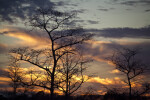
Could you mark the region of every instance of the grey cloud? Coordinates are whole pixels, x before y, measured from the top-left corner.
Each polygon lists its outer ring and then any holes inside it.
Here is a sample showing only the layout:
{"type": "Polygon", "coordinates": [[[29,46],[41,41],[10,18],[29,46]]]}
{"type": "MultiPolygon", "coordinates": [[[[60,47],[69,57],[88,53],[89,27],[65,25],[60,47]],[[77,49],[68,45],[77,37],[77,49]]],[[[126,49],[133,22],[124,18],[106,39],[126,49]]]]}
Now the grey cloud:
{"type": "Polygon", "coordinates": [[[101,30],[101,33],[103,33],[98,35],[100,36],[114,38],[121,38],[125,37],[136,38],[145,38],[149,39],[150,37],[150,28],[149,27],[147,28],[137,28],[139,29],[133,28],[112,28],[101,30]]]}
{"type": "MultiPolygon", "coordinates": [[[[97,29],[84,29],[85,32],[90,33],[88,32],[95,34],[95,36],[109,38],[126,38],[124,37],[129,38],[137,38],[150,39],[150,28],[148,25],[147,27],[139,28],[113,28],[97,29]]],[[[28,34],[32,36],[44,37],[48,37],[47,36],[46,34],[40,34],[42,33],[37,31],[33,31],[29,32],[27,29],[15,27],[14,29],[16,30],[11,30],[10,32],[14,32],[14,35],[16,31],[20,32],[20,31],[28,34]]],[[[83,20],[74,20],[69,24],[72,25],[83,23],[86,21],[83,20]]],[[[91,24],[96,24],[99,22],[93,21],[89,20],[91,21],[87,21],[91,24]]],[[[5,34],[9,32],[3,32],[2,34],[6,33],[5,34]]]]}
{"type": "Polygon", "coordinates": [[[129,11],[133,10],[128,8],[125,10],[129,11]]]}
{"type": "Polygon", "coordinates": [[[120,0],[111,0],[114,2],[118,2],[120,0]]]}
{"type": "Polygon", "coordinates": [[[78,6],[78,4],[74,4],[70,2],[72,1],[59,1],[55,3],[57,7],[58,6],[74,6],[74,7],[78,6]]]}
{"type": "Polygon", "coordinates": [[[150,12],[150,9],[146,9],[148,10],[145,10],[145,12],[150,12]]]}
{"type": "Polygon", "coordinates": [[[101,9],[97,9],[97,10],[104,11],[109,11],[109,9],[99,8],[101,9]]]}
{"type": "Polygon", "coordinates": [[[120,4],[132,6],[138,3],[138,1],[123,1],[125,2],[121,2],[120,4]]]}
{"type": "Polygon", "coordinates": [[[87,22],[91,24],[99,24],[99,22],[97,21],[88,20],[87,22]]]}
{"type": "Polygon", "coordinates": [[[0,32],[0,35],[4,34],[13,33],[17,31],[3,31],[5,32],[0,32]]]}
{"type": "MultiPolygon", "coordinates": [[[[135,48],[139,49],[140,52],[139,53],[136,57],[136,59],[139,59],[140,61],[148,66],[148,69],[150,69],[150,61],[149,63],[150,55],[150,42],[141,43],[129,44],[131,43],[127,44],[123,44],[123,45],[116,42],[112,42],[110,43],[102,43],[98,45],[98,43],[96,46],[92,47],[90,43],[84,44],[80,47],[85,55],[90,55],[96,58],[104,60],[107,60],[108,57],[112,56],[113,52],[117,49],[126,48],[131,48],[131,49],[135,48]]],[[[150,70],[147,71],[150,72],[150,70]]]]}
{"type": "Polygon", "coordinates": [[[105,11],[105,12],[116,9],[112,7],[111,8],[109,7],[106,8],[106,7],[100,5],[100,7],[99,5],[97,10],[101,11],[105,11]]]}
{"type": "Polygon", "coordinates": [[[15,19],[19,18],[23,20],[26,18],[31,16],[34,15],[34,10],[36,10],[38,8],[46,8],[48,7],[52,9],[53,7],[54,9],[55,4],[53,3],[49,0],[43,0],[45,1],[41,0],[0,0],[0,17],[1,21],[6,21],[14,23],[14,22],[18,20],[15,19]]]}
{"type": "Polygon", "coordinates": [[[132,6],[139,4],[140,5],[150,5],[150,1],[148,0],[140,0],[134,1],[136,0],[131,0],[129,1],[124,1],[120,3],[120,4],[132,6]]]}
{"type": "Polygon", "coordinates": [[[149,39],[150,37],[150,27],[145,27],[143,28],[112,28],[98,29],[88,29],[85,31],[90,32],[91,32],[95,34],[97,35],[95,36],[98,36],[108,38],[122,38],[126,37],[131,38],[140,38],[149,39]]]}
{"type": "Polygon", "coordinates": [[[83,21],[85,20],[74,20],[70,23],[68,24],[75,26],[78,24],[78,25],[85,22],[83,21]]]}
{"type": "Polygon", "coordinates": [[[62,1],[58,2],[55,4],[58,6],[62,6],[66,5],[66,2],[62,1]]]}
{"type": "Polygon", "coordinates": [[[80,13],[84,13],[88,10],[84,9],[80,9],[78,10],[74,10],[70,11],[72,12],[75,13],[73,12],[80,13]]]}
{"type": "Polygon", "coordinates": [[[149,6],[150,5],[150,1],[148,0],[112,0],[108,3],[118,4],[130,6],[143,5],[149,6]]]}

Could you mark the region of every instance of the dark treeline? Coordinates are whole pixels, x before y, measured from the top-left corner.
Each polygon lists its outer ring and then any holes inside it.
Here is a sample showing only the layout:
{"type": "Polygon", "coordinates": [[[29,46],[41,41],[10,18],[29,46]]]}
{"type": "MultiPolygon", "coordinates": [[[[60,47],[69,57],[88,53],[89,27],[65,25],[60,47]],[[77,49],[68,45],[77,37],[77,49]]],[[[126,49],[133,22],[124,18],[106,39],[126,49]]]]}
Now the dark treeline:
{"type": "MultiPolygon", "coordinates": [[[[86,95],[70,96],[69,95],[68,100],[129,100],[129,97],[128,96],[124,94],[112,93],[108,92],[110,93],[106,93],[105,95],[86,95]]],[[[36,93],[32,93],[32,95],[21,94],[14,96],[12,92],[8,92],[6,93],[5,91],[5,97],[4,95],[0,95],[0,100],[51,100],[51,99],[50,95],[45,93],[42,91],[36,93]]],[[[150,100],[150,97],[148,96],[133,96],[132,95],[131,100],[150,100]]],[[[64,95],[60,95],[54,94],[54,98],[52,99],[57,100],[67,100],[65,96],[64,95]]]]}

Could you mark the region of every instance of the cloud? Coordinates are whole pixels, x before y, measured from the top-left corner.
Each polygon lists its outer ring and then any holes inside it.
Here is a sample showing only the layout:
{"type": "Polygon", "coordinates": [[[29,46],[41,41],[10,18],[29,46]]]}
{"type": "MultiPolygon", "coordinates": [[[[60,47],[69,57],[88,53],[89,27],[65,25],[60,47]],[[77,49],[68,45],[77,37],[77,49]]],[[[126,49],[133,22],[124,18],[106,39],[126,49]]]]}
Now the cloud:
{"type": "Polygon", "coordinates": [[[2,31],[4,32],[0,32],[0,35],[4,34],[13,33],[16,31],[2,31]]]}
{"type": "Polygon", "coordinates": [[[122,4],[131,6],[139,4],[140,5],[150,5],[150,1],[148,0],[139,0],[137,1],[132,0],[128,1],[125,1],[120,4],[122,4]]]}
{"type": "Polygon", "coordinates": [[[120,78],[116,77],[114,79],[104,78],[96,77],[94,77],[90,79],[89,78],[88,82],[95,83],[97,83],[105,85],[117,85],[118,84],[119,85],[124,84],[121,80],[120,78]]]}
{"type": "Polygon", "coordinates": [[[7,21],[13,23],[19,18],[22,20],[26,19],[26,18],[31,16],[35,14],[36,13],[34,13],[36,9],[40,7],[41,8],[46,8],[48,7],[52,9],[54,8],[55,4],[53,3],[49,0],[43,0],[45,1],[39,0],[1,0],[0,3],[0,17],[1,21],[7,21]]]}
{"type": "Polygon", "coordinates": [[[79,9],[77,10],[73,10],[70,12],[75,13],[73,12],[78,13],[84,13],[88,10],[86,9],[79,9]]]}
{"type": "Polygon", "coordinates": [[[64,6],[62,7],[67,6],[76,6],[78,5],[74,3],[74,4],[70,2],[72,1],[67,0],[69,1],[57,1],[53,2],[57,5],[56,6],[60,7],[58,6],[64,6]]]}
{"type": "MultiPolygon", "coordinates": [[[[1,77],[6,77],[8,75],[8,71],[6,69],[0,68],[0,78],[2,80],[3,78],[1,78],[1,77]]],[[[5,78],[4,79],[5,79],[5,78]]]]}
{"type": "MultiPolygon", "coordinates": [[[[136,29],[130,28],[117,28],[99,29],[86,29],[85,32],[89,32],[97,34],[96,35],[96,37],[104,37],[102,40],[96,41],[92,40],[87,42],[77,48],[81,48],[84,54],[92,58],[97,61],[103,62],[107,62],[106,59],[107,57],[111,56],[111,55],[115,48],[127,47],[131,48],[136,47],[141,47],[142,49],[141,53],[142,52],[145,54],[140,58],[147,63],[150,58],[149,54],[150,48],[150,43],[148,42],[144,42],[138,40],[138,39],[136,40],[140,42],[135,42],[134,40],[135,36],[137,38],[149,38],[150,36],[149,32],[150,28],[148,27],[143,28],[136,29]],[[131,39],[132,40],[120,39],[118,38],[123,38],[125,37],[130,37],[131,39]],[[106,41],[105,37],[109,38],[112,38],[106,41]],[[117,32],[118,36],[116,34],[117,32]]],[[[28,45],[35,47],[39,47],[43,48],[44,46],[48,46],[49,39],[48,38],[47,34],[41,32],[28,32],[24,29],[20,28],[17,28],[15,31],[13,27],[13,30],[2,30],[5,31],[14,31],[17,33],[9,33],[5,34],[5,35],[19,39],[23,42],[22,43],[20,42],[23,46],[28,45]],[[42,33],[42,35],[40,34],[42,33]]],[[[80,20],[77,21],[81,22],[80,21],[80,20]]]]}
{"type": "Polygon", "coordinates": [[[98,9],[97,10],[101,11],[105,11],[105,12],[116,9],[112,7],[107,7],[107,8],[103,6],[98,6],[98,9]]]}
{"type": "Polygon", "coordinates": [[[116,69],[109,72],[115,74],[121,73],[120,72],[120,71],[116,69]]]}
{"type": "Polygon", "coordinates": [[[96,35],[96,36],[108,38],[126,38],[124,37],[129,38],[138,38],[149,39],[150,37],[150,27],[145,27],[143,28],[112,28],[98,29],[88,29],[85,31],[89,32],[97,34],[96,35]]]}
{"type": "Polygon", "coordinates": [[[7,51],[6,47],[7,49],[7,45],[5,44],[1,44],[0,42],[0,54],[4,53],[7,51]]]}
{"type": "Polygon", "coordinates": [[[112,2],[117,3],[124,5],[130,6],[141,5],[148,5],[146,6],[150,5],[150,1],[148,0],[112,0],[112,2]]]}
{"type": "Polygon", "coordinates": [[[97,9],[97,10],[104,11],[109,11],[109,9],[99,8],[101,9],[97,9]]]}
{"type": "Polygon", "coordinates": [[[107,62],[106,58],[111,56],[113,52],[114,49],[116,48],[120,48],[121,46],[120,44],[109,42],[105,41],[107,42],[103,41],[89,41],[85,43],[80,46],[79,44],[78,47],[79,45],[78,49],[79,47],[82,51],[85,56],[86,54],[86,57],[88,57],[94,60],[95,61],[108,63],[108,60],[107,62]]]}
{"type": "Polygon", "coordinates": [[[125,10],[130,11],[133,9],[128,8],[125,10]]]}
{"type": "Polygon", "coordinates": [[[41,31],[26,31],[28,30],[21,28],[19,28],[15,27],[17,28],[12,28],[0,30],[1,33],[4,33],[2,32],[7,30],[7,33],[3,34],[0,35],[4,35],[1,37],[3,37],[2,42],[0,45],[0,53],[4,55],[0,55],[1,57],[1,61],[3,61],[0,65],[2,66],[0,67],[4,67],[6,64],[4,63],[7,63],[2,60],[3,56],[7,56],[6,55],[10,49],[15,48],[24,47],[28,47],[36,49],[40,49],[49,47],[50,46],[49,42],[50,44],[50,41],[48,37],[48,35],[41,31]]]}
{"type": "Polygon", "coordinates": [[[59,6],[64,6],[62,7],[67,6],[71,6],[76,7],[80,4],[76,3],[71,3],[71,1],[69,0],[67,1],[59,1],[55,2],[56,6],[61,7],[59,6]]]}
{"type": "Polygon", "coordinates": [[[69,4],[63,1],[60,1],[55,3],[57,4],[55,5],[59,6],[63,6],[69,4]]]}
{"type": "Polygon", "coordinates": [[[69,23],[67,23],[67,25],[74,26],[82,26],[85,21],[83,20],[77,19],[75,20],[74,20],[69,23]]]}
{"type": "MultiPolygon", "coordinates": [[[[11,80],[11,79],[7,77],[4,75],[3,75],[0,73],[0,87],[1,90],[5,88],[5,89],[10,87],[9,84],[11,80]]],[[[3,73],[3,72],[0,68],[0,72],[1,72],[3,73]]]]}
{"type": "Polygon", "coordinates": [[[150,64],[149,60],[150,58],[150,42],[138,42],[130,41],[126,43],[122,42],[124,43],[117,41],[116,42],[114,41],[115,42],[111,41],[106,42],[104,41],[89,41],[87,42],[80,47],[78,48],[81,48],[83,52],[86,56],[91,58],[96,61],[101,62],[105,62],[110,65],[112,66],[107,60],[108,57],[112,56],[113,52],[117,49],[126,48],[138,48],[140,49],[140,53],[137,55],[137,59],[140,59],[142,63],[143,63],[149,66],[150,64]]]}
{"type": "Polygon", "coordinates": [[[148,10],[145,10],[145,12],[150,12],[150,9],[146,9],[148,10]]]}
{"type": "Polygon", "coordinates": [[[91,24],[99,24],[99,22],[98,21],[88,20],[87,22],[91,24]]]}

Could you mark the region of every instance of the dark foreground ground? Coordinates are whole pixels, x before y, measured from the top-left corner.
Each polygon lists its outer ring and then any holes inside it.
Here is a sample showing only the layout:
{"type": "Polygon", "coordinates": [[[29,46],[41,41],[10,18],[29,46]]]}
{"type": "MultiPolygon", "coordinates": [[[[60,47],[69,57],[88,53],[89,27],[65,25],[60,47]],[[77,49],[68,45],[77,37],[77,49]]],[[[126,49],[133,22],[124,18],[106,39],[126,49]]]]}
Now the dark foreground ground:
{"type": "MultiPolygon", "coordinates": [[[[55,95],[54,100],[129,100],[129,97],[124,95],[103,95],[105,96],[99,95],[86,95],[76,96],[72,96],[67,99],[66,98],[65,96],[59,95],[55,95]]],[[[10,95],[6,94],[8,95],[2,94],[0,94],[0,100],[51,100],[49,95],[42,93],[35,93],[37,94],[27,95],[23,94],[19,94],[15,96],[8,94],[10,95]]],[[[137,96],[136,97],[132,97],[132,99],[130,100],[150,100],[150,97],[142,96],[144,97],[137,96]]]]}

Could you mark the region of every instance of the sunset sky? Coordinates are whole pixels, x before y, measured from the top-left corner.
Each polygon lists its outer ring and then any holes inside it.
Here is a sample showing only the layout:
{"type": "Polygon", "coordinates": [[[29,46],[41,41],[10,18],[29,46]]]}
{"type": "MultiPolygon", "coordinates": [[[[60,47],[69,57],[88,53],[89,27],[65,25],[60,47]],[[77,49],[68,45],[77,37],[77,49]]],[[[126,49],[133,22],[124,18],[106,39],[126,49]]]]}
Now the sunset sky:
{"type": "MultiPolygon", "coordinates": [[[[84,28],[86,32],[90,32],[96,35],[89,41],[84,45],[83,44],[83,48],[87,57],[91,57],[94,61],[89,64],[89,68],[87,73],[94,73],[95,77],[89,80],[86,84],[89,84],[96,89],[101,92],[102,85],[113,86],[119,86],[125,84],[120,80],[123,78],[119,71],[115,69],[115,67],[104,58],[109,57],[116,48],[127,47],[132,48],[136,47],[141,48],[141,51],[139,57],[145,64],[150,65],[150,0],[0,0],[0,59],[0,88],[7,87],[7,83],[9,79],[5,77],[4,73],[9,63],[8,52],[10,49],[19,47],[28,46],[34,48],[43,48],[48,45],[48,41],[47,36],[43,35],[38,30],[32,31],[27,25],[23,24],[26,23],[28,18],[35,14],[34,10],[40,7],[44,8],[49,7],[56,10],[64,12],[77,12],[77,16],[74,19],[73,26],[76,22],[78,28],[79,27],[84,28]]],[[[150,81],[150,78],[146,79],[150,81]]],[[[147,73],[148,77],[150,75],[147,73]]]]}

